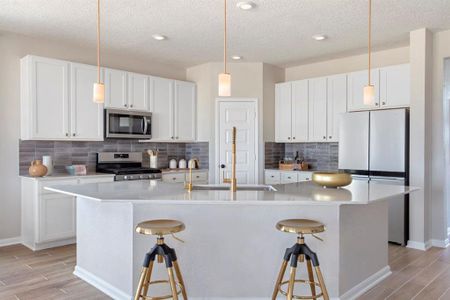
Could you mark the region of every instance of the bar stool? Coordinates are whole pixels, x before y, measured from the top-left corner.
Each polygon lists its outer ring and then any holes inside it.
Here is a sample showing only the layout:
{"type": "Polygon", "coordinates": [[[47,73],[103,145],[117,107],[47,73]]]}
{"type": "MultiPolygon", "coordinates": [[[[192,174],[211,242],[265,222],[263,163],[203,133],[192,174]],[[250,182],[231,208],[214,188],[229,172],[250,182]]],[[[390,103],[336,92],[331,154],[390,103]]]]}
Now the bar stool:
{"type": "Polygon", "coordinates": [[[316,299],[323,296],[323,299],[328,300],[329,297],[320,268],[317,256],[304,242],[304,235],[309,234],[321,240],[319,237],[315,236],[315,233],[319,233],[325,231],[325,226],[321,223],[313,220],[303,219],[290,219],[280,221],[276,224],[276,228],[281,231],[290,233],[294,233],[298,235],[296,244],[290,248],[286,249],[284,257],[275,286],[271,300],[275,300],[279,292],[287,297],[288,300],[295,299],[316,299]],[[301,296],[293,294],[295,283],[300,283],[309,284],[311,291],[311,296],[301,296]],[[306,263],[308,275],[308,280],[299,279],[295,279],[297,266],[298,261],[303,263],[306,257],[306,263]],[[283,281],[283,278],[289,261],[290,259],[290,273],[289,280],[283,281]],[[312,267],[313,265],[318,279],[316,283],[313,272],[312,267]],[[282,289],[282,285],[287,285],[287,292],[282,289]],[[316,287],[320,287],[320,293],[316,294],[316,287]]]}
{"type": "Polygon", "coordinates": [[[157,243],[145,256],[143,265],[135,297],[134,299],[138,300],[142,299],[147,300],[158,300],[171,298],[175,300],[178,300],[178,296],[181,292],[184,300],[188,300],[184,283],[177,260],[175,250],[167,246],[164,241],[164,235],[173,234],[181,231],[185,229],[185,224],[177,220],[161,219],[158,220],[151,220],[139,223],[136,227],[136,232],[146,235],[153,235],[157,236],[157,243]],[[156,257],[159,264],[164,261],[168,272],[168,280],[159,280],[151,281],[151,276],[155,259],[156,257]],[[171,295],[158,296],[153,297],[147,296],[149,286],[157,284],[170,284],[171,295]],[[174,273],[176,275],[178,282],[175,280],[174,273]]]}

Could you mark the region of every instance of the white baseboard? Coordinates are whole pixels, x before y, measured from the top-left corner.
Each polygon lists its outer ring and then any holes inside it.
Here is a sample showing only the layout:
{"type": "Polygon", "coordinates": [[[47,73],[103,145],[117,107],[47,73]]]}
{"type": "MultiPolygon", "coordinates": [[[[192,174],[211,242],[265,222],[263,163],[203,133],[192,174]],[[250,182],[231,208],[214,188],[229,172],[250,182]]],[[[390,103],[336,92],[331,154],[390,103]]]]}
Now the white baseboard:
{"type": "Polygon", "coordinates": [[[431,241],[431,245],[434,247],[445,248],[449,247],[450,243],[448,238],[444,240],[442,240],[432,239],[431,241]]]}
{"type": "Polygon", "coordinates": [[[388,265],[364,280],[346,292],[338,299],[343,300],[351,300],[355,299],[363,294],[383,280],[387,277],[392,274],[388,265]]]}
{"type": "Polygon", "coordinates": [[[0,247],[8,246],[10,245],[21,244],[22,240],[22,239],[20,236],[18,237],[4,239],[0,239],[0,247]]]}
{"type": "Polygon", "coordinates": [[[59,240],[47,242],[39,243],[30,243],[22,240],[22,244],[32,250],[35,251],[51,248],[58,247],[66,245],[75,244],[76,242],[76,238],[68,238],[70,239],[59,240]]]}
{"type": "Polygon", "coordinates": [[[115,300],[131,300],[133,297],[133,295],[128,295],[110,284],[91,273],[76,265],[73,274],[90,284],[115,300]]]}
{"type": "Polygon", "coordinates": [[[413,249],[425,251],[432,247],[432,243],[430,240],[424,243],[422,242],[420,242],[409,240],[406,247],[413,249]]]}

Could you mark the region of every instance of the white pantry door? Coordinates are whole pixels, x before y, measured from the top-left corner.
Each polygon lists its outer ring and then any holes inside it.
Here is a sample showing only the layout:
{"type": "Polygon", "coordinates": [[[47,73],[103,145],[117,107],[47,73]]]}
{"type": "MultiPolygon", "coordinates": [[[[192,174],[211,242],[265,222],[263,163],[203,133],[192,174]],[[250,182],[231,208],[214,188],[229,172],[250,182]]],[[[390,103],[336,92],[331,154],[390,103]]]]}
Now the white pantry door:
{"type": "Polygon", "coordinates": [[[216,146],[218,149],[219,159],[217,163],[220,165],[215,168],[219,171],[218,177],[222,184],[224,176],[230,179],[232,167],[232,128],[236,127],[237,131],[236,144],[237,142],[236,153],[236,176],[238,184],[254,184],[258,182],[257,163],[258,140],[257,131],[257,102],[244,99],[239,100],[228,99],[230,100],[219,100],[218,107],[218,129],[216,132],[218,135],[216,146]]]}

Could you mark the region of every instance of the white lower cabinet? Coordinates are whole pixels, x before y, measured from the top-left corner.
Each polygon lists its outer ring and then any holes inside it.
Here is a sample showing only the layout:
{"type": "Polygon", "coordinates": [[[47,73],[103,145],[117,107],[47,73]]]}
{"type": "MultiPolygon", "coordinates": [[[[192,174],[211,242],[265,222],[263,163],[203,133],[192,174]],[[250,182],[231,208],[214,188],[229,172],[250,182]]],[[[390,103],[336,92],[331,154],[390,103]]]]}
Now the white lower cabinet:
{"type": "Polygon", "coordinates": [[[312,172],[306,171],[294,171],[272,170],[265,170],[265,184],[275,185],[276,184],[286,184],[305,181],[310,181],[312,176],[312,172]]]}
{"type": "Polygon", "coordinates": [[[46,190],[45,187],[101,182],[113,182],[113,176],[87,176],[82,178],[78,177],[72,178],[38,178],[22,177],[21,183],[22,199],[22,241],[24,245],[35,251],[58,246],[75,243],[76,231],[76,201],[75,197],[65,195],[46,190]]]}
{"type": "MultiPolygon", "coordinates": [[[[189,182],[190,178],[189,171],[183,170],[179,170],[181,171],[174,171],[164,172],[164,170],[162,176],[162,180],[163,182],[172,183],[180,183],[189,182]]],[[[201,170],[197,170],[192,172],[192,180],[194,183],[201,184],[207,184],[208,182],[208,171],[201,170]]]]}

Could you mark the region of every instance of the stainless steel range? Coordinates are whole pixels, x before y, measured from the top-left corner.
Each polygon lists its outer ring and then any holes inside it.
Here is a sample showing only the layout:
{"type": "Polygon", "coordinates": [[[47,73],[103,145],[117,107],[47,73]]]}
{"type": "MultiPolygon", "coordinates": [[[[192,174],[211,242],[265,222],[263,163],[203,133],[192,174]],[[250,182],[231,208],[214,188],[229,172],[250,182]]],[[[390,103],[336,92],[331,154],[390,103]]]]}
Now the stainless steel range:
{"type": "Polygon", "coordinates": [[[142,152],[102,152],[97,154],[96,172],[115,174],[115,181],[132,180],[141,180],[150,179],[157,180],[162,178],[161,169],[155,169],[142,167],[142,152]]]}

